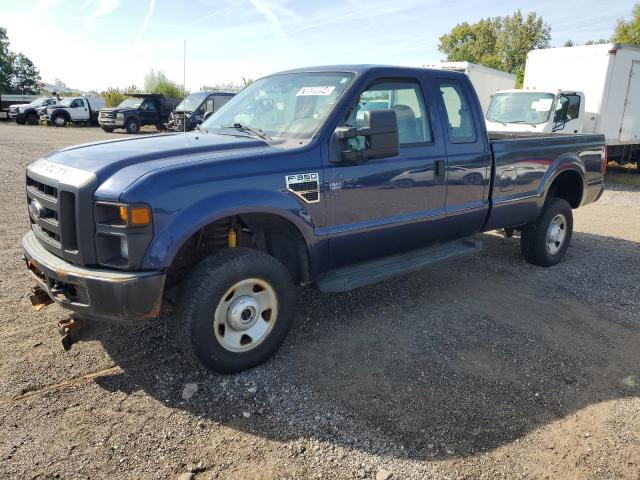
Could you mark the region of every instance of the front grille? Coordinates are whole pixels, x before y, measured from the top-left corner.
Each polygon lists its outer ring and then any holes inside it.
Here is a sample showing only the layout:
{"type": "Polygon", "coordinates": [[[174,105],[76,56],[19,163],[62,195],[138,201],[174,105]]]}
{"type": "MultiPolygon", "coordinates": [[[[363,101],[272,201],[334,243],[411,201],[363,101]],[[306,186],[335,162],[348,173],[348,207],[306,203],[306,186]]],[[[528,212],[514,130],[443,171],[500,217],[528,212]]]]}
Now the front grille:
{"type": "Polygon", "coordinates": [[[58,188],[43,182],[27,176],[27,201],[29,209],[29,215],[32,229],[38,238],[48,246],[50,251],[63,257],[65,252],[77,252],[77,243],[75,196],[74,192],[59,191],[58,188]]]}
{"type": "Polygon", "coordinates": [[[109,118],[111,119],[116,117],[116,114],[113,112],[100,112],[100,117],[103,118],[109,118]]]}

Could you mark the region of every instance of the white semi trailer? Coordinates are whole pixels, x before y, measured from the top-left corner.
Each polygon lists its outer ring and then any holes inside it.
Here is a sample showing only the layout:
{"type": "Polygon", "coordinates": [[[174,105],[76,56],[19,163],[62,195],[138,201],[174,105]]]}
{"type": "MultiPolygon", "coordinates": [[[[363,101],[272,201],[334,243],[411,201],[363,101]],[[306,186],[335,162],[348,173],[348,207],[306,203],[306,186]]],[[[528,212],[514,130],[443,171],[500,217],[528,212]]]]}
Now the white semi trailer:
{"type": "Polygon", "coordinates": [[[468,75],[477,93],[484,113],[486,112],[491,100],[492,95],[498,90],[515,88],[516,80],[515,75],[502,71],[469,62],[442,62],[440,63],[424,64],[423,67],[460,72],[464,73],[468,75]]]}
{"type": "Polygon", "coordinates": [[[618,44],[595,45],[534,50],[528,53],[523,89],[496,92],[486,113],[488,131],[517,132],[597,133],[606,137],[608,159],[623,163],[640,161],[640,48],[618,44]]]}

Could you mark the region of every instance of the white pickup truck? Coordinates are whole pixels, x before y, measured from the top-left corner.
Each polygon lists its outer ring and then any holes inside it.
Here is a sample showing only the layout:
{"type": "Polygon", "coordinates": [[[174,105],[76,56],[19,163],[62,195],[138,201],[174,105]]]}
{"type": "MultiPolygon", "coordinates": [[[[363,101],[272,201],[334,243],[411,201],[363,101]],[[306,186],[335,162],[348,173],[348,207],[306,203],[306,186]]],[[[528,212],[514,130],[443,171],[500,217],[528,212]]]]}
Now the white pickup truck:
{"type": "Polygon", "coordinates": [[[99,110],[105,106],[104,100],[98,97],[88,98],[90,97],[67,97],[55,105],[48,106],[38,109],[40,116],[40,122],[53,125],[57,127],[63,127],[70,123],[86,125],[93,124],[97,124],[98,114],[99,110]]]}

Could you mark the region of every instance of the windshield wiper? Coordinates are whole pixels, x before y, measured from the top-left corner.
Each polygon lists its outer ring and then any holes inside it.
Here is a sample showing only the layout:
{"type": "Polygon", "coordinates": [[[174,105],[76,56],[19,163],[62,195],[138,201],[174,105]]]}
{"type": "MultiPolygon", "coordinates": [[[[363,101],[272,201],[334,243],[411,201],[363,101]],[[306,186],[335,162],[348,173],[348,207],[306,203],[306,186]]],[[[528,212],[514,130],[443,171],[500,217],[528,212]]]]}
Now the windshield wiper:
{"type": "Polygon", "coordinates": [[[255,135],[264,140],[270,139],[271,138],[262,131],[263,130],[253,128],[239,123],[235,123],[231,125],[220,125],[219,128],[233,128],[237,130],[255,135]]]}
{"type": "Polygon", "coordinates": [[[514,120],[516,121],[512,121],[509,123],[522,124],[526,124],[531,126],[535,128],[536,126],[537,128],[537,124],[522,120],[514,120]]]}
{"type": "Polygon", "coordinates": [[[488,117],[486,117],[487,120],[495,122],[500,123],[504,126],[508,126],[506,125],[508,124],[500,120],[488,117]]]}

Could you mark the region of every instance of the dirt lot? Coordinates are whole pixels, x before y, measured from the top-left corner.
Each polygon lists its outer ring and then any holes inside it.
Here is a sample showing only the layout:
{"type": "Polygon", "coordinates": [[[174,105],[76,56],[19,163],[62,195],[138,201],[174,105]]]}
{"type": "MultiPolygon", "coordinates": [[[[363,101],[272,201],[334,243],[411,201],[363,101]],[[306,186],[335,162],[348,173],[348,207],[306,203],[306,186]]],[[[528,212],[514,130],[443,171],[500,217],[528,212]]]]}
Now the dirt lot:
{"type": "Polygon", "coordinates": [[[54,148],[114,137],[97,129],[28,127],[0,124],[0,201],[6,214],[0,224],[3,256],[0,271],[0,478],[237,478],[241,479],[302,478],[536,478],[640,478],[640,187],[611,186],[601,201],[576,212],[574,241],[565,262],[548,270],[526,264],[519,254],[518,240],[483,234],[483,253],[413,275],[346,294],[323,295],[311,290],[301,292],[294,329],[275,359],[258,368],[232,377],[209,373],[183,361],[173,345],[166,317],[144,328],[105,328],[64,354],[54,325],[66,315],[55,305],[36,314],[27,300],[30,282],[20,258],[19,236],[28,228],[24,191],[24,166],[54,148]]]}

